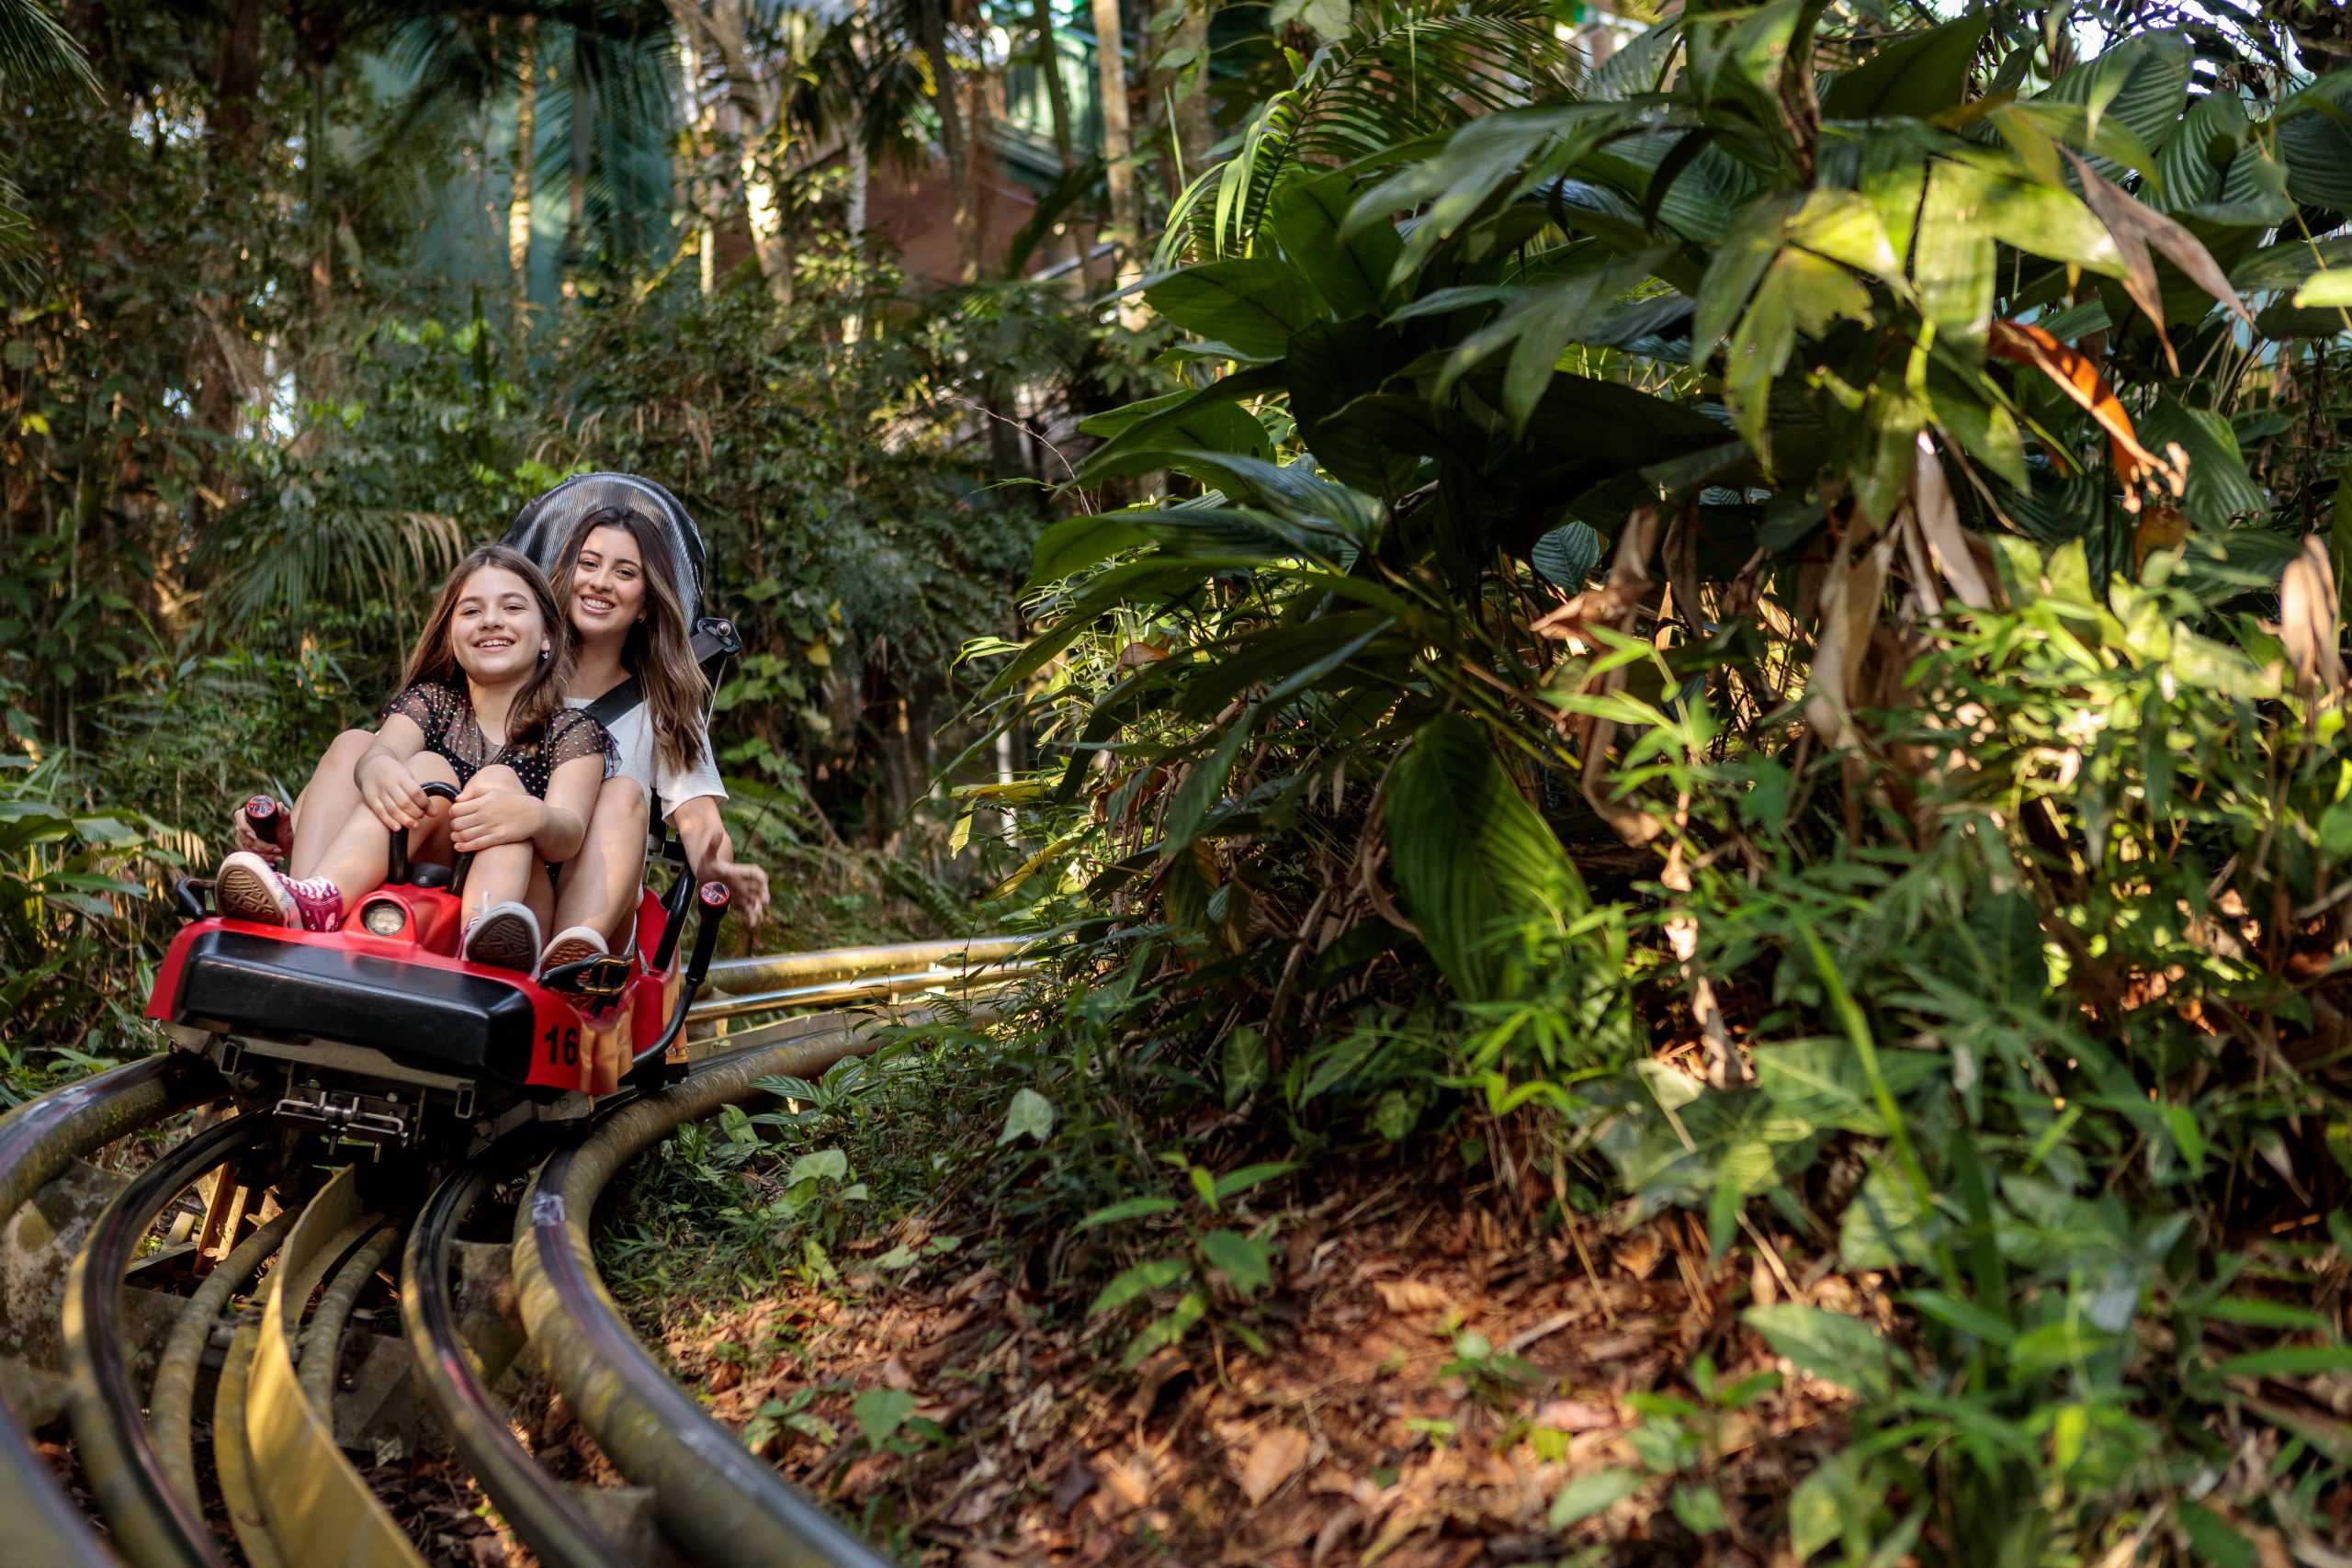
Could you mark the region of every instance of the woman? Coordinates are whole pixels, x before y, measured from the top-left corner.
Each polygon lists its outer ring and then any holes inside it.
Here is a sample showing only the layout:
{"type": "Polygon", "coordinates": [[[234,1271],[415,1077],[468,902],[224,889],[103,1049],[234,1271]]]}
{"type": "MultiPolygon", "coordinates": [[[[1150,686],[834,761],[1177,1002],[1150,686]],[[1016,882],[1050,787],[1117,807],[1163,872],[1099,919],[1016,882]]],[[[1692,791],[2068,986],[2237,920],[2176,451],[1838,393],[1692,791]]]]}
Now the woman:
{"type": "Polygon", "coordinates": [[[314,854],[299,855],[291,875],[277,871],[257,852],[241,850],[224,859],[216,884],[216,903],[224,916],[313,931],[337,930],[346,907],[383,883],[393,832],[411,832],[427,857],[436,844],[474,856],[464,892],[467,919],[459,952],[473,962],[536,973],[544,922],[555,913],[551,868],[577,855],[587,837],[586,818],[617,754],[598,721],[563,702],[571,672],[570,649],[554,595],[536,563],[503,545],[471,551],[447,580],[408,661],[401,691],[385,705],[383,724],[353,764],[348,790],[306,796],[314,854]],[[459,791],[447,806],[424,792],[435,781],[459,791]]]}
{"type": "Polygon", "coordinates": [[[590,512],[574,526],[550,573],[551,586],[574,634],[577,667],[570,686],[571,706],[586,709],[633,681],[641,700],[606,719],[620,757],[618,774],[605,782],[590,821],[587,842],[560,884],[555,919],[560,928],[545,958],[551,966],[626,947],[643,875],[647,830],[655,800],[678,836],[695,877],[726,884],[747,923],[757,924],[770,897],[764,870],[737,860],[718,807],[725,797],[704,721],[709,683],[693,657],[684,596],[666,535],[650,516],[631,505],[610,505],[590,512]]]}
{"type": "MultiPolygon", "coordinates": [[[[665,534],[644,512],[623,504],[583,514],[559,547],[550,584],[571,635],[572,670],[566,690],[570,706],[584,709],[634,680],[643,701],[609,718],[620,758],[618,773],[605,782],[589,818],[585,842],[562,873],[552,918],[559,933],[543,956],[548,967],[626,947],[641,883],[652,795],[658,792],[665,817],[676,829],[695,876],[727,884],[746,923],[757,924],[769,899],[768,878],[760,867],[737,861],[718,808],[724,797],[702,718],[708,687],[692,656],[685,601],[665,534]]],[[[324,824],[346,815],[358,797],[353,771],[375,737],[352,731],[334,742],[296,804],[285,839],[258,840],[240,813],[233,828],[241,848],[286,863],[297,877],[309,874],[324,849],[324,824]]]]}

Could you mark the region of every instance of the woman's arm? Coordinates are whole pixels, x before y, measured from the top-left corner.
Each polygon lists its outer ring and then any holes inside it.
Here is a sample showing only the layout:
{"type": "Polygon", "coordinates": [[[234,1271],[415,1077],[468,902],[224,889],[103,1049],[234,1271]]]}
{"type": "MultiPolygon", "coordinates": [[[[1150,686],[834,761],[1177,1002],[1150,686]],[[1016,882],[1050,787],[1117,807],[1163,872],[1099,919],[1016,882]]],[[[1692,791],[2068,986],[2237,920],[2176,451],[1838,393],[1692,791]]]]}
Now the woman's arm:
{"type": "Polygon", "coordinates": [[[556,767],[551,776],[545,802],[545,824],[530,838],[535,850],[543,860],[555,863],[567,862],[579,852],[604,778],[604,757],[598,753],[573,759],[556,767]]]}
{"type": "Polygon", "coordinates": [[[757,925],[763,917],[771,894],[766,872],[758,866],[735,861],[732,841],[722,822],[718,797],[706,795],[682,801],[670,810],[669,819],[676,828],[690,867],[698,880],[717,880],[727,886],[733,895],[736,908],[748,925],[757,925]]]}

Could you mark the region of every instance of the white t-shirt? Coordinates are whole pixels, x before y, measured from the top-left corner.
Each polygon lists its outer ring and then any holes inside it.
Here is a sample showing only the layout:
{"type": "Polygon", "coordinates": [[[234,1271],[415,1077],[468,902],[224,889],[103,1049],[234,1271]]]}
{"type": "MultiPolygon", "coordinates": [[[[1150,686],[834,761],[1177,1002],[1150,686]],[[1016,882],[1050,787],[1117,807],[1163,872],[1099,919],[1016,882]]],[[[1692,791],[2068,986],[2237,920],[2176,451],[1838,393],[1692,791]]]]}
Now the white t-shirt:
{"type": "MultiPolygon", "coordinates": [[[[657,757],[650,705],[642,702],[607,727],[620,753],[620,773],[634,779],[641,787],[659,795],[664,815],[671,815],[685,801],[701,796],[727,797],[717,769],[707,732],[698,736],[698,753],[689,766],[680,771],[657,757]]],[[[592,699],[568,698],[567,706],[587,708],[592,699]]]]}

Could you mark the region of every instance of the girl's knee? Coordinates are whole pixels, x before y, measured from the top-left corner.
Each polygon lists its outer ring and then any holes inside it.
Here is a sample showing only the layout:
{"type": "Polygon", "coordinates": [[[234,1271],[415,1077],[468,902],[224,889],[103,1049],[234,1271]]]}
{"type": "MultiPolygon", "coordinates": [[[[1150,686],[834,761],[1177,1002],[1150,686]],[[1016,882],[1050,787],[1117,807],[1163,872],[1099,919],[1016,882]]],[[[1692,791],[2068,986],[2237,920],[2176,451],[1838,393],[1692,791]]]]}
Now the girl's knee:
{"type": "Polygon", "coordinates": [[[347,771],[355,768],[359,760],[378,739],[372,731],[351,729],[340,733],[331,744],[322,760],[322,764],[331,764],[347,771]]]}
{"type": "Polygon", "coordinates": [[[438,753],[427,750],[419,752],[409,760],[408,766],[412,775],[421,783],[439,782],[456,786],[458,782],[456,773],[451,764],[438,753]]]}
{"type": "Polygon", "coordinates": [[[478,771],[467,787],[469,794],[495,790],[521,793],[527,793],[522,781],[510,766],[503,764],[492,764],[478,771]]]}

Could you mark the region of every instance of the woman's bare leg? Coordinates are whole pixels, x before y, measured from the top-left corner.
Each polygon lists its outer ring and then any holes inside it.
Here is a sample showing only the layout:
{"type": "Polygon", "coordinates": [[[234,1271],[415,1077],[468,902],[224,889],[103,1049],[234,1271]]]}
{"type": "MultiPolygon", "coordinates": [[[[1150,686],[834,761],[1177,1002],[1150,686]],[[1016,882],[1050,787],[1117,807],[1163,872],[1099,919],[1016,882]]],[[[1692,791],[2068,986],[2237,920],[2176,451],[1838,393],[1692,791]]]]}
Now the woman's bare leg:
{"type": "Polygon", "coordinates": [[[373,732],[354,729],[344,732],[328,748],[293,807],[294,841],[284,866],[288,875],[305,877],[319,874],[317,867],[344,825],[364,807],[356,778],[356,763],[377,739],[373,732]]]}
{"type": "Polygon", "coordinates": [[[644,871],[649,807],[643,788],[626,776],[606,780],[600,789],[581,850],[563,870],[549,931],[551,934],[582,924],[598,931],[617,951],[636,910],[644,871]]]}

